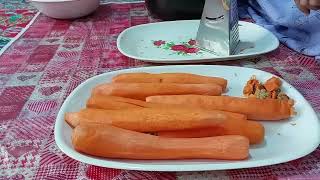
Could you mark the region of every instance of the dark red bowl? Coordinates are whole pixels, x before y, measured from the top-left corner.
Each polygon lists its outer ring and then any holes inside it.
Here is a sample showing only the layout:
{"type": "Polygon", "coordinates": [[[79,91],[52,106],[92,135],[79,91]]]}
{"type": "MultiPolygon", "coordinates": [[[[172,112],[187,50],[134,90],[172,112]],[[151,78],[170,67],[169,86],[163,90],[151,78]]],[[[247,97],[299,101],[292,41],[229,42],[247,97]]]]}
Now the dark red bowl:
{"type": "Polygon", "coordinates": [[[156,18],[164,20],[181,20],[196,19],[200,19],[203,9],[205,1],[206,0],[145,0],[146,6],[148,10],[150,15],[156,18]]]}

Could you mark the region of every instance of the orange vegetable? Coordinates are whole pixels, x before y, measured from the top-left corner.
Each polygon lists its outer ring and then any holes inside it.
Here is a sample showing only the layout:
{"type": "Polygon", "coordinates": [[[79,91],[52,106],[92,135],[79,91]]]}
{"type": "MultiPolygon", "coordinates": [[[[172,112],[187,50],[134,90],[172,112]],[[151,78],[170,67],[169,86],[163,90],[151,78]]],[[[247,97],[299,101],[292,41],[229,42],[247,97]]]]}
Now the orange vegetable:
{"type": "Polygon", "coordinates": [[[192,138],[209,137],[213,136],[232,135],[239,135],[244,136],[248,138],[250,142],[250,144],[257,144],[262,142],[264,138],[264,128],[262,124],[258,122],[254,121],[250,121],[242,119],[229,119],[222,123],[220,124],[215,127],[212,127],[197,129],[180,130],[176,131],[162,131],[157,133],[157,135],[165,137],[184,138],[192,138]]]}
{"type": "MultiPolygon", "coordinates": [[[[159,108],[163,107],[164,108],[168,108],[168,105],[166,104],[152,103],[148,103],[144,101],[140,100],[127,98],[115,96],[94,95],[93,95],[88,99],[87,103],[87,107],[90,108],[94,108],[112,110],[128,109],[137,108],[159,108]]],[[[178,105],[171,105],[176,107],[178,105]]]]}
{"type": "Polygon", "coordinates": [[[109,124],[118,127],[126,129],[131,130],[142,132],[152,132],[174,130],[178,130],[198,128],[211,127],[224,122],[228,119],[243,119],[247,118],[244,115],[220,111],[211,111],[199,109],[179,108],[143,108],[139,109],[135,108],[135,109],[114,110],[94,109],[84,109],[78,112],[66,113],[65,119],[68,124],[73,127],[77,126],[80,122],[86,123],[90,123],[109,124]]]}
{"type": "Polygon", "coordinates": [[[276,99],[277,98],[277,94],[276,91],[272,91],[271,93],[271,97],[272,99],[276,99]]]}
{"type": "Polygon", "coordinates": [[[258,80],[257,81],[256,76],[252,76],[250,80],[248,81],[247,82],[243,90],[243,94],[246,96],[251,96],[249,95],[256,94],[254,93],[258,90],[260,90],[261,86],[262,86],[258,80]]]}
{"type": "Polygon", "coordinates": [[[136,99],[145,100],[146,97],[156,95],[169,95],[190,94],[213,95],[221,95],[223,89],[219,85],[215,84],[187,84],[165,83],[108,83],[106,84],[101,84],[94,88],[93,92],[94,96],[98,94],[103,95],[118,96],[136,99]]]}
{"type": "Polygon", "coordinates": [[[265,82],[264,87],[265,87],[267,91],[272,92],[270,91],[275,91],[279,89],[280,89],[282,83],[281,82],[279,78],[273,77],[271,78],[265,82]]]}
{"type": "Polygon", "coordinates": [[[214,77],[204,76],[194,74],[186,73],[162,73],[158,74],[144,73],[123,73],[125,74],[120,74],[114,77],[113,76],[112,82],[121,83],[172,83],[193,84],[203,84],[212,83],[220,85],[223,89],[223,90],[226,89],[227,84],[227,80],[223,78],[218,77],[214,77]]]}
{"type": "Polygon", "coordinates": [[[139,73],[125,73],[119,74],[115,76],[112,78],[112,82],[117,83],[161,83],[162,81],[158,74],[154,74],[142,72],[137,72],[139,73]]]}
{"type": "Polygon", "coordinates": [[[246,159],[249,154],[249,143],[248,139],[242,136],[238,136],[234,135],[203,138],[165,138],[132,131],[106,125],[88,124],[81,124],[73,130],[72,137],[72,144],[77,151],[91,155],[110,158],[135,159],[198,159],[212,159],[235,160],[239,160],[246,159]]]}
{"type": "MultiPolygon", "coordinates": [[[[240,119],[235,117],[231,119],[227,119],[226,122],[220,124],[216,127],[205,128],[199,129],[181,130],[177,131],[168,131],[158,132],[158,135],[168,137],[195,137],[193,138],[200,137],[205,137],[227,135],[243,135],[250,139],[250,143],[255,144],[259,143],[263,140],[264,136],[264,129],[262,125],[257,122],[247,121],[246,118],[240,119]]],[[[176,107],[180,105],[171,105],[165,104],[149,103],[144,101],[126,98],[121,97],[107,96],[93,96],[88,100],[87,107],[93,108],[112,109],[121,109],[144,108],[165,108],[176,107]]]]}
{"type": "Polygon", "coordinates": [[[186,106],[202,108],[210,110],[216,110],[227,111],[247,115],[247,119],[258,120],[280,120],[288,118],[295,114],[293,106],[293,101],[289,100],[267,99],[245,98],[234,97],[226,96],[212,96],[190,95],[172,95],[170,96],[154,96],[146,98],[147,102],[157,103],[172,104],[178,104],[186,106]]]}

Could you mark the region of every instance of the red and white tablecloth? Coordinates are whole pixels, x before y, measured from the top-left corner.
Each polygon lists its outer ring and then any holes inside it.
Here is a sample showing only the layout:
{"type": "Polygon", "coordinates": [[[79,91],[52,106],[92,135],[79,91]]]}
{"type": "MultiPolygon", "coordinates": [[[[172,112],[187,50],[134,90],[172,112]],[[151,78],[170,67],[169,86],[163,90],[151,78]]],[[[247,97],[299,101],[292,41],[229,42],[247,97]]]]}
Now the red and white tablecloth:
{"type": "MultiPolygon", "coordinates": [[[[269,179],[320,179],[320,148],[303,158],[283,164],[265,167],[236,170],[220,171],[168,173],[164,172],[149,172],[120,170],[98,167],[81,163],[70,158],[61,152],[55,144],[53,131],[56,115],[65,98],[75,87],[85,80],[98,74],[118,69],[155,65],[145,63],[128,58],[120,54],[116,47],[117,35],[124,29],[134,25],[151,22],[143,3],[132,3],[130,4],[114,4],[102,5],[95,14],[88,17],[72,21],[56,20],[40,15],[22,37],[12,44],[8,50],[0,56],[0,179],[151,179],[269,179]]],[[[311,57],[307,57],[292,51],[281,45],[278,50],[259,58],[237,61],[214,63],[228,65],[251,67],[270,72],[282,77],[297,88],[310,102],[316,111],[320,113],[320,63],[311,57]]]]}

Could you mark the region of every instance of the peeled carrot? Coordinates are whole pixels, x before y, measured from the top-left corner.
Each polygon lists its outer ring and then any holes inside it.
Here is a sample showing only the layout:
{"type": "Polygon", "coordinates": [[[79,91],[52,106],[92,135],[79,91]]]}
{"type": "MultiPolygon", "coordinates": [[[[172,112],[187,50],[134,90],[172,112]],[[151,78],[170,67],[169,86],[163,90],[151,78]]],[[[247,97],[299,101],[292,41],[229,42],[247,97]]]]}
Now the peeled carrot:
{"type": "Polygon", "coordinates": [[[157,96],[147,97],[145,101],[155,103],[174,104],[178,104],[186,106],[203,108],[206,109],[219,110],[226,111],[248,115],[247,116],[248,119],[257,120],[280,120],[288,118],[295,114],[293,105],[293,101],[289,100],[267,99],[245,98],[234,97],[226,96],[211,96],[189,95],[173,95],[169,96],[157,96]]]}
{"type": "MultiPolygon", "coordinates": [[[[87,107],[90,108],[94,108],[112,110],[128,109],[137,108],[169,108],[167,104],[152,103],[148,103],[144,101],[135,99],[127,98],[116,96],[92,95],[87,101],[87,107]]],[[[170,105],[172,106],[176,107],[178,105],[170,105]]]]}
{"type": "Polygon", "coordinates": [[[118,96],[136,99],[145,100],[146,97],[156,95],[171,95],[190,94],[213,95],[221,95],[223,89],[219,85],[215,84],[187,84],[165,83],[108,83],[99,85],[93,89],[93,94],[96,95],[98,94],[103,95],[118,96]]]}
{"type": "Polygon", "coordinates": [[[125,109],[138,108],[143,108],[143,106],[141,106],[147,102],[144,101],[127,98],[120,97],[114,96],[92,95],[87,101],[87,102],[86,106],[89,108],[97,108],[113,110],[125,109]]]}
{"type": "MultiPolygon", "coordinates": [[[[251,144],[256,144],[261,142],[264,138],[264,127],[260,123],[251,121],[247,121],[246,118],[241,119],[236,117],[234,118],[228,119],[223,123],[219,124],[217,127],[213,127],[198,129],[183,130],[173,131],[166,131],[158,132],[159,136],[185,138],[190,137],[198,138],[199,137],[205,137],[227,135],[241,135],[245,136],[249,139],[251,144]]],[[[144,101],[126,98],[121,97],[109,96],[99,96],[93,96],[88,100],[87,107],[93,108],[112,109],[119,109],[146,108],[167,108],[176,107],[180,105],[171,105],[165,104],[149,103],[144,101]]]]}
{"type": "Polygon", "coordinates": [[[191,138],[210,137],[214,136],[231,135],[239,135],[244,136],[248,138],[250,142],[250,144],[256,144],[261,143],[264,139],[264,128],[262,124],[258,122],[254,121],[250,121],[242,119],[228,119],[223,123],[222,124],[215,127],[210,127],[198,129],[179,130],[177,131],[163,131],[156,133],[157,135],[165,137],[182,138],[191,138]]]}
{"type": "Polygon", "coordinates": [[[140,73],[124,73],[117,75],[112,78],[112,82],[117,83],[160,83],[162,82],[160,76],[159,78],[158,74],[154,74],[142,72],[138,72],[140,73]]]}
{"type": "Polygon", "coordinates": [[[123,73],[125,74],[120,74],[114,77],[113,76],[112,82],[121,83],[172,83],[193,84],[203,84],[212,83],[220,85],[223,89],[223,90],[226,89],[227,84],[227,80],[223,78],[217,77],[212,77],[193,74],[187,73],[162,73],[158,74],[144,73],[123,73]]]}
{"type": "Polygon", "coordinates": [[[108,124],[118,127],[130,130],[141,132],[153,132],[175,130],[179,130],[199,128],[212,127],[224,122],[228,119],[243,119],[247,118],[244,115],[220,111],[211,111],[199,109],[179,108],[142,108],[140,109],[109,110],[97,109],[84,109],[78,112],[66,113],[65,118],[66,122],[72,127],[76,127],[81,122],[85,123],[89,123],[108,124]]]}
{"type": "Polygon", "coordinates": [[[106,125],[88,124],[81,124],[73,130],[72,137],[72,143],[75,149],[80,152],[91,155],[110,158],[133,159],[151,159],[155,160],[166,159],[206,159],[241,160],[246,159],[249,154],[249,143],[248,139],[242,136],[231,135],[229,136],[222,136],[203,138],[165,138],[132,131],[106,125]]]}

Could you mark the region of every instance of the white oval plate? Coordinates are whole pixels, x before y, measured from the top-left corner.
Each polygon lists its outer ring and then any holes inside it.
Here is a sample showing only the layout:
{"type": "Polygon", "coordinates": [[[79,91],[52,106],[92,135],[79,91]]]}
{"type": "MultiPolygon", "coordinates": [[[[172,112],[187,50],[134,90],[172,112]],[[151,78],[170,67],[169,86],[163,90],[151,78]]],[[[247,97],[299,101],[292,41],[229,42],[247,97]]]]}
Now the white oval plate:
{"type": "Polygon", "coordinates": [[[64,153],[72,158],[85,163],[98,166],[123,169],[151,171],[192,171],[215,170],[245,168],[263,166],[281,163],[296,159],[304,156],[312,152],[319,144],[320,138],[319,121],[313,109],[300,93],[291,85],[283,80],[283,89],[288,95],[296,101],[296,108],[298,115],[289,120],[278,122],[263,122],[266,130],[265,142],[261,145],[250,147],[250,159],[242,161],[224,161],[208,160],[204,159],[200,160],[124,160],[94,157],[80,153],[74,150],[71,141],[71,135],[72,129],[65,123],[64,117],[65,112],[77,111],[81,108],[85,107],[85,103],[90,94],[91,89],[98,84],[110,81],[112,77],[120,73],[135,72],[149,72],[153,73],[170,72],[184,72],[210,76],[219,76],[228,79],[228,95],[241,96],[243,87],[248,79],[253,75],[256,75],[258,79],[264,81],[272,76],[272,74],[258,70],[249,68],[226,66],[183,65],[179,66],[146,67],[116,71],[103,74],[90,78],[80,85],[67,97],[60,110],[57,117],[55,127],[55,139],[58,146],[64,153]]]}
{"type": "Polygon", "coordinates": [[[239,24],[239,33],[240,41],[237,54],[229,56],[217,56],[204,51],[200,51],[196,53],[183,53],[171,50],[172,45],[187,44],[191,38],[195,40],[200,20],[183,20],[181,21],[170,21],[155,23],[145,24],[131,27],[123,31],[118,37],[117,42],[117,46],[120,52],[126,56],[143,61],[157,63],[191,63],[208,62],[239,59],[246,58],[270,52],[276,49],[279,45],[278,39],[269,31],[262,27],[252,23],[240,21],[239,24]],[[157,40],[160,46],[154,44],[157,40]],[[160,43],[160,40],[164,41],[164,44],[160,43]]]}

